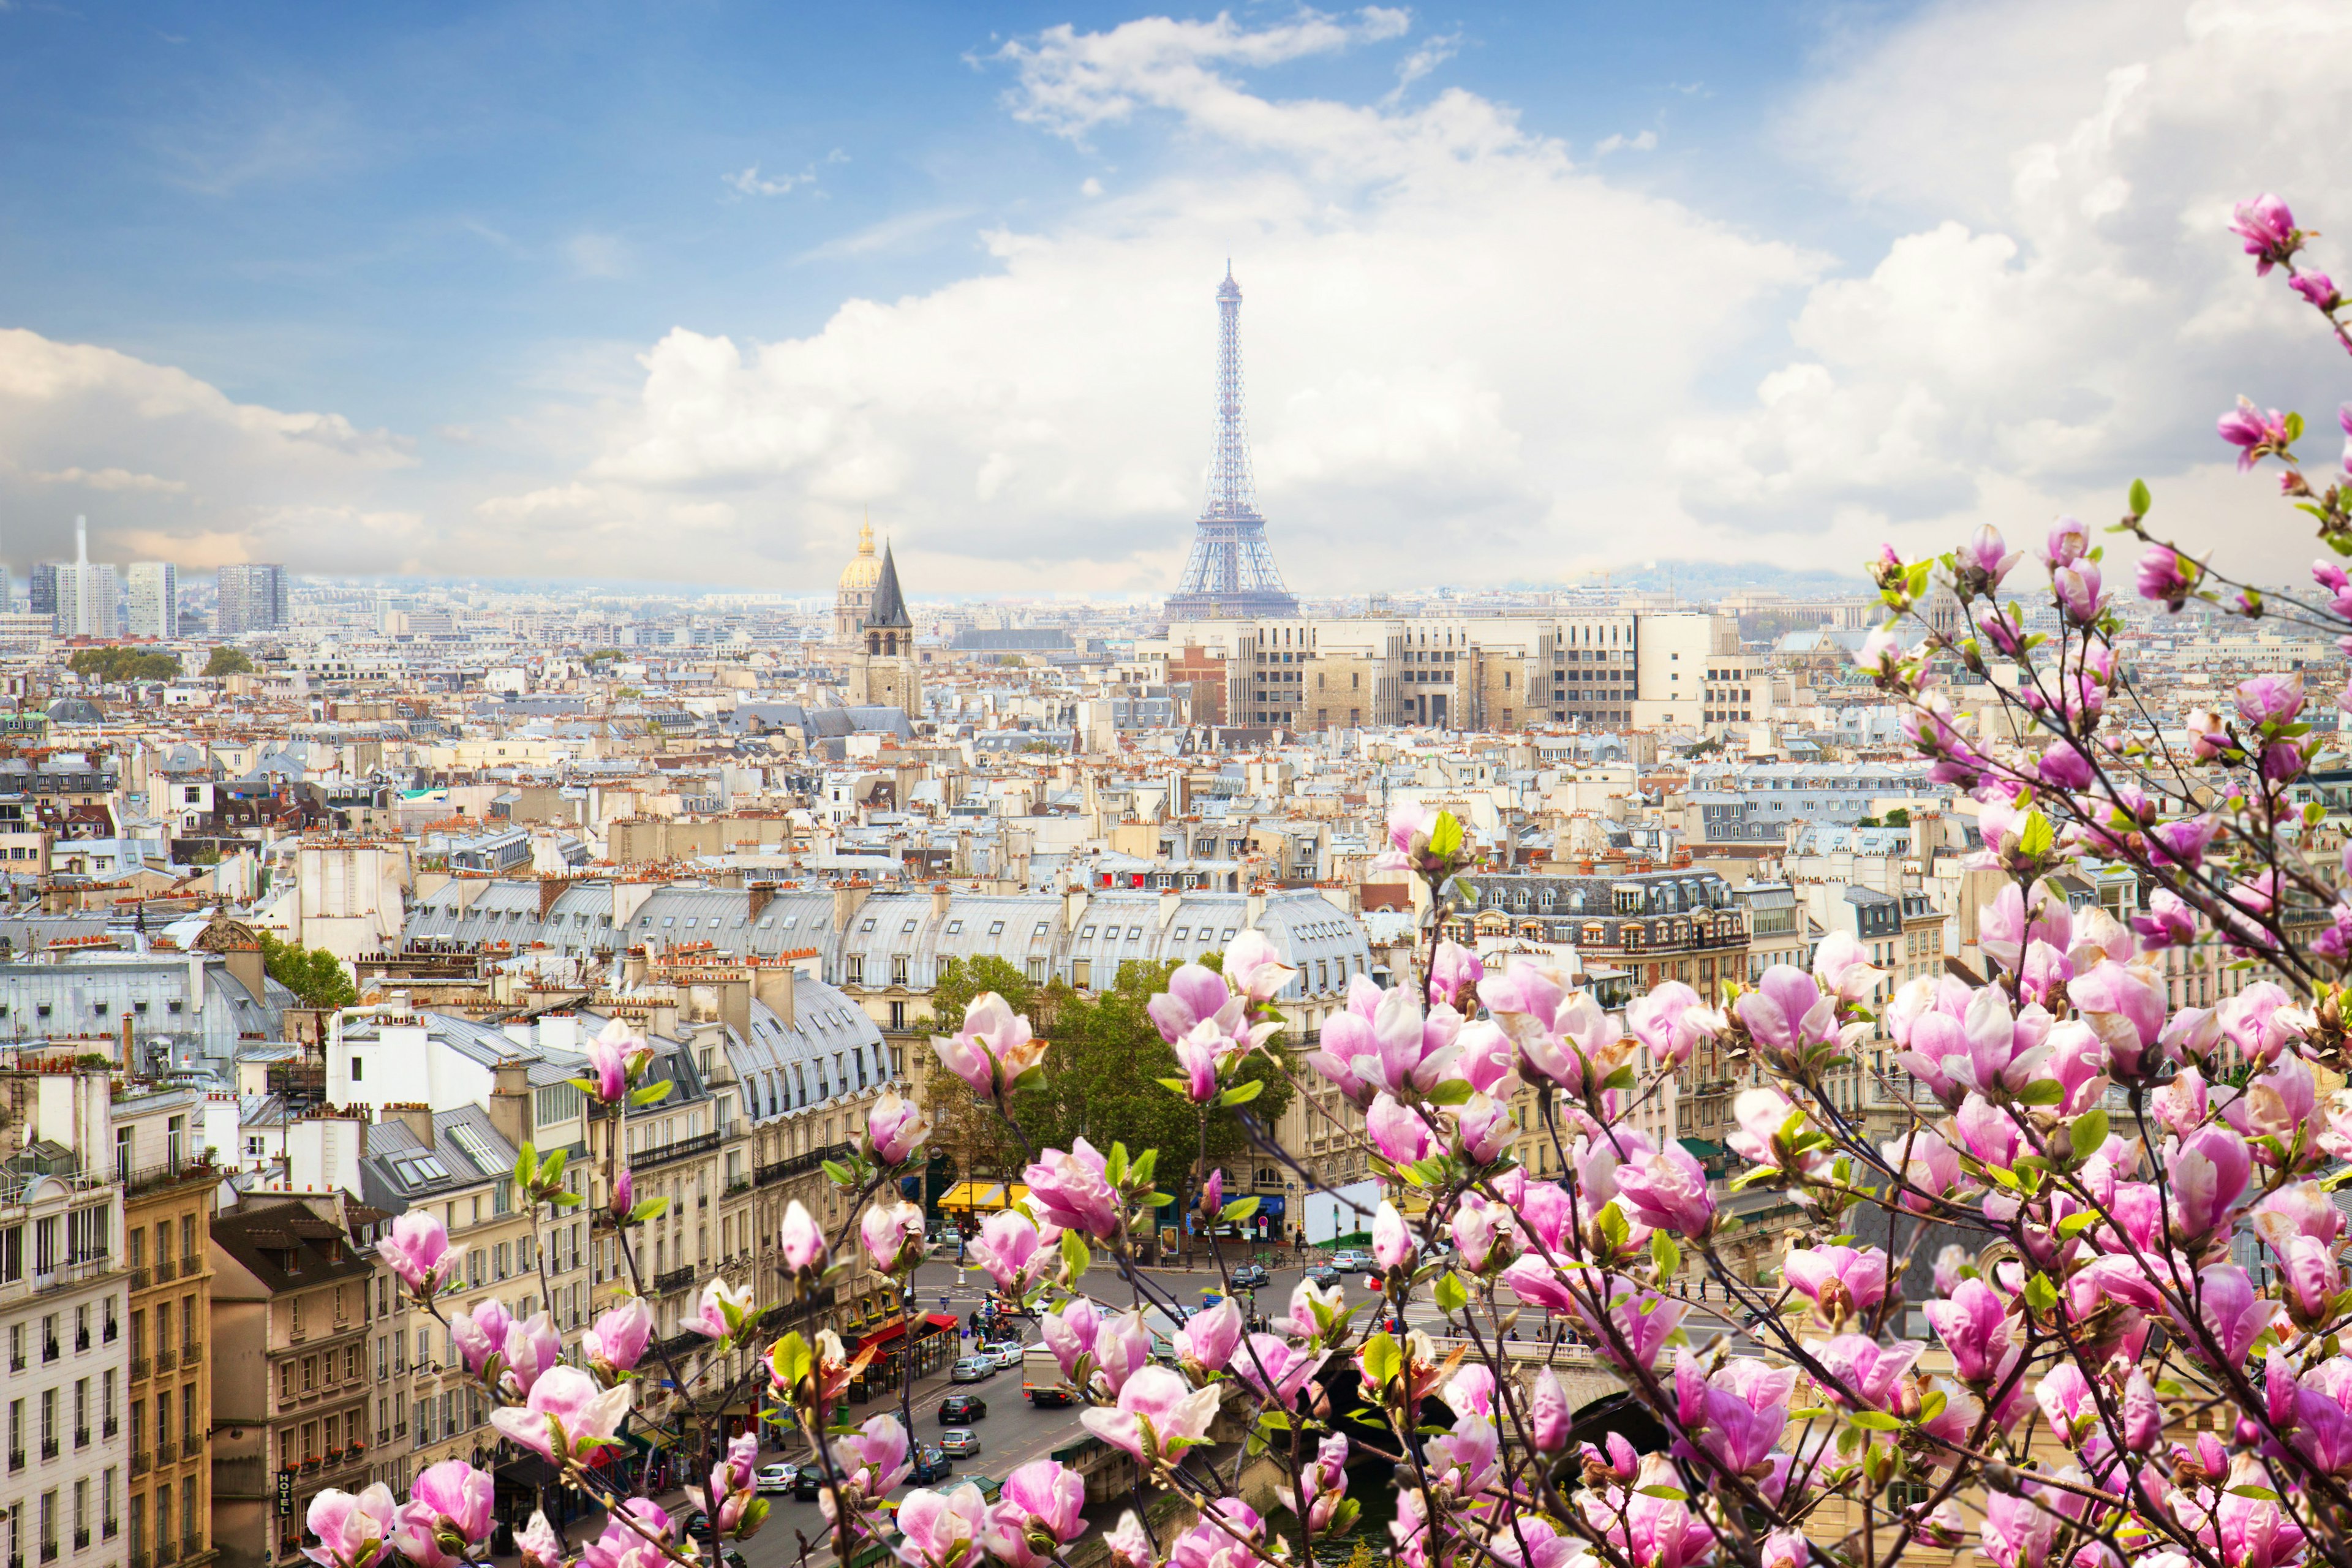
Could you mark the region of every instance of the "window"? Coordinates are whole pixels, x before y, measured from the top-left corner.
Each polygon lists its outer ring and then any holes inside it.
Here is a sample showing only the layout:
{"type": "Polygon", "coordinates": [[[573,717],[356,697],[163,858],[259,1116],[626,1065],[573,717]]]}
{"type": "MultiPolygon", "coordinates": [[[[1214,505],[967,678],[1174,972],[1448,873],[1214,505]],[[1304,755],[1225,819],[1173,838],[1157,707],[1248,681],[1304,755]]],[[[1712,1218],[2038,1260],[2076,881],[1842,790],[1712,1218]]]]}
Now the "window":
{"type": "Polygon", "coordinates": [[[1002,935],[1005,923],[1003,920],[999,920],[991,923],[988,934],[992,937],[1002,935]]]}

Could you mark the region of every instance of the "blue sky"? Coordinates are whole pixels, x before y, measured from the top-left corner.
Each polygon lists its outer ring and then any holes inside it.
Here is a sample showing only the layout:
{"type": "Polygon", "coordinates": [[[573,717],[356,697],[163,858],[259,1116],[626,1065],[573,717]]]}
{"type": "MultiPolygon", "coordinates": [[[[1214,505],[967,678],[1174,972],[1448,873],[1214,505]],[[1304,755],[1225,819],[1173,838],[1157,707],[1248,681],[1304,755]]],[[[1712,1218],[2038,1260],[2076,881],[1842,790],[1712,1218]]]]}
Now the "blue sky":
{"type": "MultiPolygon", "coordinates": [[[[1208,293],[1228,252],[1243,279],[1263,492],[1298,586],[1338,592],[1407,574],[1437,543],[1470,580],[1554,580],[1624,561],[1629,531],[1664,553],[1836,563],[1871,531],[1948,529],[1997,511],[2026,528],[2179,445],[2234,382],[2150,400],[2141,381],[2234,374],[2243,355],[2177,331],[2181,315],[2236,309],[2257,338],[2292,341],[2199,226],[2229,194],[2301,177],[2300,202],[2346,195],[2343,174],[2289,150],[2339,132],[2345,89],[2318,77],[2292,114],[2263,110],[2256,65],[2159,5],[1548,5],[1218,13],[1066,5],[145,7],[110,14],[23,4],[0,14],[0,500],[11,558],[56,548],[79,509],[111,552],[289,559],[310,570],[631,574],[813,587],[869,510],[943,585],[1149,591],[1173,570],[1206,454],[1208,293]],[[2230,151],[2179,149],[2241,111],[2288,122],[2230,151]],[[2091,315],[2072,291],[2101,268],[2128,274],[2091,315]]],[[[2219,7],[2255,28],[2331,26],[2240,0],[2219,7]]],[[[2203,494],[2202,451],[2174,459],[2203,494]]]]}

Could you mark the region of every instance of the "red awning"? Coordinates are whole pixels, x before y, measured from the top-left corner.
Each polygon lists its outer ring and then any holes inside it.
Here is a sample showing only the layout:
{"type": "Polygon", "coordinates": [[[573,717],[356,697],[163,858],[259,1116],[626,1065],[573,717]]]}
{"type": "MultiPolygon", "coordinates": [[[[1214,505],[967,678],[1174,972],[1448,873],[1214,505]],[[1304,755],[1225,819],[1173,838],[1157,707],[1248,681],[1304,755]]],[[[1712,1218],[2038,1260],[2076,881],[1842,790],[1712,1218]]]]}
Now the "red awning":
{"type": "Polygon", "coordinates": [[[961,1325],[961,1320],[952,1313],[935,1313],[928,1314],[924,1321],[932,1330],[959,1330],[961,1325]]]}
{"type": "Polygon", "coordinates": [[[885,1343],[900,1336],[905,1332],[906,1323],[902,1321],[891,1324],[886,1328],[870,1332],[861,1337],[858,1347],[862,1350],[885,1343]]]}

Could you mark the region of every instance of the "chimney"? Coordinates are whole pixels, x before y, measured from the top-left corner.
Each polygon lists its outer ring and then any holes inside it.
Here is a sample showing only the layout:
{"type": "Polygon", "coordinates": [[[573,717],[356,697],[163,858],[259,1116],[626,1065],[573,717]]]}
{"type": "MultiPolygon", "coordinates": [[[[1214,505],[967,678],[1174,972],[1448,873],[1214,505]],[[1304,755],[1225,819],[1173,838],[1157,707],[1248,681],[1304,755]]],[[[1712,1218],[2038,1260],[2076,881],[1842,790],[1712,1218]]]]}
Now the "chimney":
{"type": "Polygon", "coordinates": [[[791,962],[783,959],[752,963],[751,973],[753,994],[775,1013],[788,1030],[796,1027],[796,973],[791,962]]]}
{"type": "Polygon", "coordinates": [[[950,890],[946,882],[933,882],[930,889],[932,910],[935,916],[943,918],[949,913],[951,898],[950,890]]]}
{"type": "Polygon", "coordinates": [[[518,1060],[502,1060],[494,1068],[494,1086],[485,1107],[495,1130],[517,1149],[531,1138],[531,1110],[527,1065],[518,1060]]]}
{"type": "Polygon", "coordinates": [[[417,1102],[387,1103],[380,1109],[380,1119],[397,1122],[405,1127],[426,1150],[436,1148],[436,1135],[433,1114],[429,1105],[417,1102]]]}
{"type": "Polygon", "coordinates": [[[774,880],[753,881],[747,885],[748,920],[755,931],[761,916],[777,895],[779,886],[774,880]]]}
{"type": "Polygon", "coordinates": [[[554,876],[541,877],[538,886],[538,920],[544,925],[554,904],[568,885],[568,879],[554,876]]]}

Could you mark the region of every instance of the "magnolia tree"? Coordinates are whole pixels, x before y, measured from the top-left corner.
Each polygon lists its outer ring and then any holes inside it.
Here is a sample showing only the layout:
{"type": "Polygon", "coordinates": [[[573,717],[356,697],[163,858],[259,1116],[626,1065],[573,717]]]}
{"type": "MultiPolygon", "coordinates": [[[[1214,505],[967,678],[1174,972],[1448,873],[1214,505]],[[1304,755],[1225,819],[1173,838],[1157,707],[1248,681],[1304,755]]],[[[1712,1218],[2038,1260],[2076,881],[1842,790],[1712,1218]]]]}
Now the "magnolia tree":
{"type": "MultiPolygon", "coordinates": [[[[1384,861],[1425,883],[1430,917],[1413,974],[1385,993],[1361,978],[1304,1064],[1359,1110],[1369,1159],[1391,1194],[1373,1225],[1377,1315],[1306,1282],[1267,1330],[1252,1333],[1232,1297],[1187,1319],[1137,1261],[1139,1242],[1170,1216],[1159,1167],[1201,1163],[1212,1112],[1239,1115],[1265,1155],[1308,1177],[1247,1110],[1259,1087],[1238,1075],[1281,1027],[1273,1001],[1294,973],[1258,936],[1175,974],[1150,1008],[1202,1136],[1189,1151],[1031,1147],[1014,1105],[1045,1048],[1012,1008],[983,995],[938,1056],[1026,1152],[1026,1206],[990,1217],[970,1252],[1003,1291],[1034,1308],[1091,1434],[1132,1457],[1139,1481],[1106,1542],[1123,1568],[1301,1567],[1360,1524],[1350,1461],[1385,1460],[1396,1479],[1381,1555],[1411,1567],[1676,1568],[1700,1563],[1891,1567],[1916,1550],[1972,1545],[2000,1568],[2269,1568],[2352,1560],[2352,1311],[2335,1188],[2352,1149],[2352,1103],[2318,1087],[2344,1065],[2352,856],[2326,864],[2316,813],[2292,801],[2316,749],[2295,677],[2260,677],[2168,736],[2131,679],[2089,531],[2063,520],[2041,551],[2047,583],[2011,595],[2022,559],[1989,529],[1941,561],[1879,563],[1890,621],[1865,656],[1937,778],[1977,797],[1987,866],[2006,883],[1979,916],[1984,970],[1910,982],[1873,1012],[1886,978],[1848,937],[1713,999],[1667,983],[1612,1016],[1569,977],[1521,958],[1496,974],[1439,934],[1468,850],[1449,814],[1396,813],[1384,861]],[[1628,1126],[1707,1040],[1755,1069],[1736,1100],[1737,1188],[1780,1192],[1804,1219],[1769,1286],[1727,1266],[1716,1194],[1692,1154],[1628,1126]],[[1550,1324],[1571,1323],[1664,1438],[1580,1442],[1550,1324]],[[1824,1088],[1880,1027],[1902,1047],[1884,1088],[1906,1124],[1875,1139],[1824,1088]],[[2046,878],[2086,858],[2130,868],[2153,894],[2128,923],[2070,906],[2046,878]],[[2184,947],[2262,975],[2214,1006],[2170,1006],[2165,964],[2184,947]],[[1526,1090],[1564,1177],[1536,1180],[1515,1159],[1511,1100],[1526,1090]],[[1940,684],[1959,670],[1987,684],[2010,721],[1971,734],[1940,684]],[[1950,1364],[1893,1331],[1916,1304],[1950,1364]],[[1927,1237],[1965,1236],[1927,1260],[1933,1290],[1906,1300],[1927,1237]],[[1937,584],[1958,600],[1958,628],[1917,616],[1937,584]],[[1723,1302],[1704,1322],[1686,1301],[1693,1275],[1723,1302]],[[1154,1342],[1152,1308],[1182,1321],[1169,1346],[1154,1342]]],[[[758,1340],[772,1409],[808,1439],[829,1530],[799,1551],[941,1568],[1061,1564],[1086,1527],[1082,1478],[1049,1459],[1016,1468],[992,1503],[971,1484],[891,1496],[909,1473],[906,1410],[852,1424],[843,1398],[859,1366],[833,1334],[780,1326],[716,1283],[703,1300],[710,1365],[758,1340]]],[[[606,1458],[631,1415],[652,1320],[628,1295],[597,1319],[583,1367],[563,1363],[547,1319],[451,1318],[506,1435],[608,1503],[596,1540],[571,1544],[536,1520],[521,1543],[535,1568],[702,1561],[761,1527],[749,1440],[665,1434],[705,1474],[698,1535],[612,1484],[606,1458]]],[[[886,1099],[856,1160],[829,1173],[857,1202],[832,1237],[796,1207],[785,1230],[783,1295],[804,1303],[851,1245],[903,1282],[925,1256],[920,1213],[895,1195],[929,1131],[919,1111],[886,1099]]],[[[323,1493],[310,1516],[321,1563],[367,1568],[391,1552],[435,1568],[481,1552],[489,1480],[452,1464],[420,1476],[409,1500],[323,1493]]],[[[2167,609],[2287,617],[2352,637],[2352,580],[2323,560],[2317,595],[2266,595],[2154,537],[2138,485],[2118,529],[2143,541],[2137,590],[2167,609]]],[[[2294,462],[2299,421],[2244,405],[2221,421],[2249,465],[2272,460],[2332,552],[2352,555],[2344,474],[2316,479],[2294,462]]],[[[2333,283],[2296,264],[2306,237],[2267,197],[2241,208],[2237,232],[2351,343],[2333,283]]],[[[422,1308],[438,1314],[446,1239],[422,1215],[404,1217],[383,1249],[422,1308]]],[[[590,1094],[617,1118],[642,1064],[624,1040],[599,1039],[590,1094]]],[[[1253,1212],[1210,1175],[1195,1211],[1206,1230],[1253,1212]]],[[[606,1140],[618,1235],[640,1219],[616,1140],[606,1140]]],[[[544,1214],[566,1197],[538,1164],[523,1184],[544,1214]]]]}

